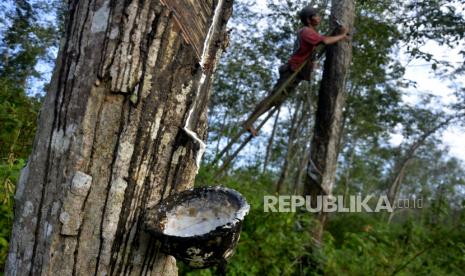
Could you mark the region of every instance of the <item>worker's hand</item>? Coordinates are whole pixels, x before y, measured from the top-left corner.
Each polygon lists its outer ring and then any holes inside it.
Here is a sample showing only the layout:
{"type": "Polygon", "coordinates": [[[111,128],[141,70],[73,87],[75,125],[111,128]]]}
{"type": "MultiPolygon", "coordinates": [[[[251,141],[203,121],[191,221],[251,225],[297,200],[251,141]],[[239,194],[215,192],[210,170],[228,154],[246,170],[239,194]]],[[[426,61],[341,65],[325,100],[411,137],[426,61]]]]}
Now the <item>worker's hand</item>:
{"type": "Polygon", "coordinates": [[[341,40],[345,41],[349,41],[351,38],[350,34],[349,33],[345,33],[345,35],[343,39],[341,40]]]}
{"type": "Polygon", "coordinates": [[[342,41],[347,41],[351,39],[350,35],[348,31],[348,28],[347,28],[343,26],[340,27],[340,32],[341,32],[340,34],[344,36],[342,39],[342,41]]]}

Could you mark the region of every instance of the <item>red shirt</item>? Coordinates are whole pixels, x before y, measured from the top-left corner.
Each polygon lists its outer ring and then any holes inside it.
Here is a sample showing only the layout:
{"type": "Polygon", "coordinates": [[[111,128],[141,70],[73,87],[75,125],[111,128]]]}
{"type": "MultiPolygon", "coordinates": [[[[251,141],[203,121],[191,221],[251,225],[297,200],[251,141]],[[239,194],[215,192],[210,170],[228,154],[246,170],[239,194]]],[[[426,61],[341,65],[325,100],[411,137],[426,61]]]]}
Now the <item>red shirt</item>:
{"type": "Polygon", "coordinates": [[[300,65],[306,61],[312,53],[318,44],[324,40],[325,36],[321,35],[310,27],[304,27],[297,32],[297,37],[294,46],[294,52],[288,61],[288,63],[292,70],[294,71],[298,69],[300,65]]]}

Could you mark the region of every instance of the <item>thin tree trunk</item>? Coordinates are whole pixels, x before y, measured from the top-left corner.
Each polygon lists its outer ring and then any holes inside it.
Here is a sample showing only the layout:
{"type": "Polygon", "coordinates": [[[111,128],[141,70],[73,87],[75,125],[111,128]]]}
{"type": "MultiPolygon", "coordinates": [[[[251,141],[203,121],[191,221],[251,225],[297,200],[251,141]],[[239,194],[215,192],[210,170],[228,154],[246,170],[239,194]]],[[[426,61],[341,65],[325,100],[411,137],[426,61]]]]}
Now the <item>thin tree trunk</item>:
{"type": "Polygon", "coordinates": [[[218,140],[216,145],[215,156],[219,153],[222,136],[220,136],[225,130],[226,126],[226,122],[229,111],[228,113],[227,109],[224,113],[220,129],[218,136],[218,140]]]}
{"type": "MultiPolygon", "coordinates": [[[[352,55],[352,47],[350,41],[342,41],[327,47],[323,75],[319,92],[319,97],[316,115],[314,133],[311,144],[310,155],[304,189],[305,195],[317,196],[318,195],[330,195],[332,191],[336,175],[337,160],[339,152],[339,146],[342,132],[341,128],[343,119],[343,110],[345,105],[346,85],[346,80],[352,55]]],[[[331,19],[332,24],[337,19],[345,26],[352,30],[355,14],[355,5],[353,0],[332,0],[331,19]]],[[[320,227],[314,231],[314,239],[320,242],[327,215],[323,212],[319,214],[320,227]]]]}
{"type": "MultiPolygon", "coordinates": [[[[345,110],[343,117],[342,129],[343,133],[342,135],[341,142],[340,151],[344,145],[348,144],[352,147],[348,150],[350,151],[349,158],[345,174],[344,175],[344,197],[343,195],[344,203],[344,207],[348,207],[349,202],[348,197],[349,199],[350,186],[351,172],[351,168],[354,161],[356,151],[355,150],[358,141],[358,137],[353,137],[349,135],[347,130],[345,127],[348,122],[349,116],[348,117],[349,110],[345,110]]],[[[347,90],[347,95],[352,96],[357,89],[353,83],[350,83],[349,87],[347,90]]]]}
{"type": "Polygon", "coordinates": [[[70,1],[68,23],[51,85],[42,108],[32,153],[17,185],[15,217],[6,271],[6,275],[177,275],[175,259],[161,254],[157,242],[142,230],[144,210],[170,194],[192,187],[204,148],[203,140],[206,135],[206,112],[212,74],[220,53],[225,25],[231,13],[233,1],[181,1],[93,0],[89,1],[70,1]]]}
{"type": "MultiPolygon", "coordinates": [[[[309,143],[311,136],[311,131],[313,128],[313,114],[312,110],[314,109],[310,93],[305,94],[304,106],[305,112],[303,112],[303,122],[306,122],[306,125],[303,127],[304,133],[302,137],[300,137],[301,143],[303,146],[299,149],[301,157],[298,162],[298,167],[294,181],[292,190],[294,194],[302,194],[301,187],[302,181],[304,177],[306,167],[308,163],[309,157],[309,143]]],[[[313,86],[310,86],[312,92],[313,90],[313,86]]]]}
{"type": "Polygon", "coordinates": [[[293,186],[293,194],[301,194],[301,184],[304,177],[305,171],[305,167],[307,166],[309,157],[308,150],[308,145],[306,145],[303,149],[302,153],[303,153],[301,158],[299,161],[299,165],[297,173],[295,177],[294,183],[293,186]]]}
{"type": "Polygon", "coordinates": [[[271,135],[269,139],[267,147],[266,154],[263,167],[263,173],[265,173],[267,169],[269,161],[269,160],[271,157],[273,143],[276,132],[278,126],[278,122],[281,109],[281,107],[278,107],[278,110],[275,119],[271,135]]]}
{"type": "Polygon", "coordinates": [[[286,154],[280,175],[276,185],[276,192],[279,194],[286,179],[288,175],[289,164],[293,156],[293,149],[297,132],[303,120],[304,114],[302,114],[298,120],[300,110],[302,105],[302,101],[297,101],[297,105],[293,114],[291,121],[290,129],[289,133],[290,133],[286,150],[286,154]]]}
{"type": "Polygon", "coordinates": [[[437,204],[433,210],[431,218],[431,223],[432,225],[436,225],[439,224],[440,220],[442,204],[443,200],[444,188],[443,184],[438,187],[438,190],[437,194],[438,194],[437,200],[437,204]]]}
{"type": "MultiPolygon", "coordinates": [[[[426,131],[420,136],[418,140],[413,143],[409,148],[406,153],[395,166],[394,177],[392,182],[389,186],[388,199],[392,206],[396,202],[399,195],[401,185],[405,175],[405,171],[408,165],[413,158],[417,149],[432,135],[437,131],[446,126],[457,117],[450,117],[445,120],[434,127],[426,131]]],[[[391,212],[388,218],[388,224],[391,220],[395,212],[391,212]]]]}
{"type": "Polygon", "coordinates": [[[355,137],[354,140],[350,143],[352,146],[350,149],[350,153],[348,162],[345,174],[344,175],[344,198],[343,196],[344,202],[344,207],[348,207],[349,202],[350,184],[349,185],[351,178],[351,169],[354,161],[355,155],[355,148],[357,143],[357,139],[355,137]]]}

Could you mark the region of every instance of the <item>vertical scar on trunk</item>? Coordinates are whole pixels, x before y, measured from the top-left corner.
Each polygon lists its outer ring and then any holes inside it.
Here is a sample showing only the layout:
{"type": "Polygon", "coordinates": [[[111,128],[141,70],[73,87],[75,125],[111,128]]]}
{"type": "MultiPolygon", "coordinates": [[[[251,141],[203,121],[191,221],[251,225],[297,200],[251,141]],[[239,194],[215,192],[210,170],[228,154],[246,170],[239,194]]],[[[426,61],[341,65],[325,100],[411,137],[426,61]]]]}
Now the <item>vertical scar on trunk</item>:
{"type": "MultiPolygon", "coordinates": [[[[211,55],[211,49],[215,46],[213,42],[217,37],[220,26],[219,22],[220,18],[223,8],[224,4],[224,0],[219,0],[214,12],[212,21],[204,41],[203,49],[199,63],[202,69],[202,71],[194,101],[188,115],[185,125],[183,129],[187,134],[188,136],[192,138],[197,146],[196,160],[197,174],[200,167],[201,159],[206,149],[206,143],[199,138],[197,133],[194,132],[191,120],[191,116],[193,112],[197,107],[198,99],[200,95],[204,89],[204,85],[206,84],[207,74],[210,74],[213,66],[212,65],[216,62],[215,58],[219,57],[219,55],[211,55]]],[[[221,49],[217,49],[217,52],[221,52],[221,49]]]]}

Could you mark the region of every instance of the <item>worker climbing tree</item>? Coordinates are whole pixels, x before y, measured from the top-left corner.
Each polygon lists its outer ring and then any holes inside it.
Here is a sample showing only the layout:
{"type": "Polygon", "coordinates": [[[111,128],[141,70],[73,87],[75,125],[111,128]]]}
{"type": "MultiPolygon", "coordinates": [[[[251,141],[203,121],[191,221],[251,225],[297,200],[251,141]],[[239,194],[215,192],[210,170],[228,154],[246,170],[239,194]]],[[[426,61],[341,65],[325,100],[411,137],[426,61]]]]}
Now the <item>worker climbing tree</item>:
{"type": "Polygon", "coordinates": [[[273,114],[276,110],[287,98],[295,89],[301,81],[305,80],[309,81],[314,67],[318,59],[322,57],[325,48],[324,46],[321,52],[317,50],[317,46],[322,45],[330,45],[349,38],[349,33],[347,28],[343,26],[336,20],[336,24],[337,28],[329,36],[325,36],[318,33],[317,28],[321,22],[321,18],[317,9],[310,6],[305,6],[299,13],[299,17],[303,27],[297,31],[293,52],[287,63],[283,65],[279,68],[280,77],[268,96],[263,99],[255,108],[248,118],[243,124],[243,130],[236,134],[215,158],[212,164],[216,164],[232,147],[244,132],[249,132],[250,136],[244,140],[238,148],[224,160],[222,165],[218,172],[219,175],[228,167],[231,162],[252,138],[256,136],[259,130],[273,114]],[[261,122],[257,128],[253,127],[254,122],[267,111],[270,111],[265,119],[261,122]]]}
{"type": "Polygon", "coordinates": [[[279,72],[280,76],[276,84],[267,97],[264,98],[255,108],[247,120],[243,124],[245,130],[249,131],[253,136],[257,136],[257,129],[254,128],[253,123],[263,114],[274,107],[280,106],[298,85],[303,80],[310,80],[311,74],[313,70],[317,56],[315,52],[316,47],[320,44],[330,45],[336,43],[341,40],[348,38],[348,29],[340,25],[339,34],[331,36],[325,36],[318,33],[317,28],[321,21],[318,10],[310,6],[306,6],[300,11],[299,16],[303,27],[297,31],[293,52],[287,63],[283,65],[279,68],[279,72]]]}

